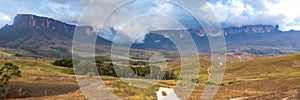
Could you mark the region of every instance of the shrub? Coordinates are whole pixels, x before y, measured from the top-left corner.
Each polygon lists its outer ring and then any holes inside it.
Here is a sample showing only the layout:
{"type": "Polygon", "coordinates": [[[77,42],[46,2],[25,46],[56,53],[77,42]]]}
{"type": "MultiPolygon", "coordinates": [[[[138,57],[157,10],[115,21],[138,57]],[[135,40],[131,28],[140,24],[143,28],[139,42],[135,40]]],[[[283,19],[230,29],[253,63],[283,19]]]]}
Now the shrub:
{"type": "Polygon", "coordinates": [[[95,76],[97,75],[93,72],[88,72],[87,74],[90,78],[94,76],[95,76]]]}
{"type": "Polygon", "coordinates": [[[167,96],[167,93],[164,91],[162,91],[162,95],[165,96],[167,96]]]}
{"type": "Polygon", "coordinates": [[[166,71],[164,77],[163,75],[163,79],[168,80],[177,79],[177,77],[174,72],[173,70],[171,71],[166,71]]]}
{"type": "Polygon", "coordinates": [[[17,57],[22,57],[22,55],[18,53],[13,56],[17,57]]]}
{"type": "Polygon", "coordinates": [[[227,83],[229,84],[234,84],[236,82],[231,81],[229,82],[227,83]]]}
{"type": "Polygon", "coordinates": [[[228,84],[235,84],[233,83],[243,82],[240,80],[233,79],[235,80],[228,82],[228,84]]]}
{"type": "Polygon", "coordinates": [[[212,85],[223,86],[225,84],[221,83],[217,83],[208,81],[208,82],[205,83],[208,85],[212,85]]]}
{"type": "Polygon", "coordinates": [[[194,83],[199,83],[199,79],[192,79],[190,80],[194,83]]]}
{"type": "MultiPolygon", "coordinates": [[[[63,59],[55,60],[52,64],[55,66],[59,66],[64,67],[73,68],[73,62],[74,61],[70,58],[61,58],[63,59]]],[[[80,62],[76,61],[74,63],[78,63],[80,62]]]]}
{"type": "Polygon", "coordinates": [[[221,82],[220,86],[224,86],[226,84],[222,83],[221,82]]]}

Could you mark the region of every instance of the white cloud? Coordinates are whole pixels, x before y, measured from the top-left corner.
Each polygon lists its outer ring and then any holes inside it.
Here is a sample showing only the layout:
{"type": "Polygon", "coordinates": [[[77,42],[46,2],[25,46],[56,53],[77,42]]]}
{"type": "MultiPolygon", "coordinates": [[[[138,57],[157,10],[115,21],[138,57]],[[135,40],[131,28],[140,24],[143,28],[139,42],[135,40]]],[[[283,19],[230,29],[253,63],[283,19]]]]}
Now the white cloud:
{"type": "Polygon", "coordinates": [[[299,19],[297,22],[296,19],[300,18],[300,12],[298,8],[299,8],[300,1],[296,0],[280,0],[282,1],[272,2],[265,2],[266,7],[270,10],[266,12],[272,15],[283,15],[287,18],[283,19],[284,23],[281,23],[283,27],[283,30],[287,30],[296,29],[300,30],[299,19]]]}
{"type": "Polygon", "coordinates": [[[219,21],[223,23],[229,24],[233,26],[238,26],[247,25],[254,24],[252,25],[259,24],[270,24],[272,25],[279,24],[281,30],[285,30],[286,31],[291,29],[300,30],[300,29],[299,25],[300,21],[295,21],[295,19],[300,17],[300,14],[297,8],[298,8],[300,1],[294,0],[258,0],[252,1],[254,2],[247,0],[236,0],[218,1],[214,0],[208,4],[213,10],[215,14],[219,21]]]}
{"type": "Polygon", "coordinates": [[[12,21],[12,18],[5,14],[1,12],[0,13],[0,26],[1,24],[0,28],[4,25],[12,23],[13,19],[12,21]]]}
{"type": "Polygon", "coordinates": [[[0,13],[0,19],[1,19],[6,22],[11,22],[12,20],[10,17],[4,14],[0,13]]]}
{"type": "Polygon", "coordinates": [[[173,5],[165,2],[159,2],[161,3],[157,3],[157,7],[155,7],[153,8],[154,12],[159,13],[157,14],[162,13],[167,13],[173,10],[173,5]]]}
{"type": "MultiPolygon", "coordinates": [[[[87,22],[91,22],[95,24],[100,24],[102,19],[104,20],[101,16],[111,14],[105,21],[106,22],[102,25],[101,30],[106,32],[109,33],[113,33],[111,29],[113,27],[118,34],[117,35],[114,42],[121,43],[127,43],[123,41],[130,41],[135,40],[139,38],[142,38],[146,33],[147,35],[150,31],[157,30],[175,30],[183,29],[182,26],[178,25],[178,19],[169,15],[168,14],[174,9],[172,5],[168,3],[164,2],[158,2],[161,0],[157,0],[153,2],[153,0],[147,0],[143,1],[135,1],[123,6],[121,6],[111,13],[111,11],[115,9],[116,8],[108,8],[111,7],[117,7],[115,6],[104,7],[102,6],[98,6],[94,5],[99,9],[108,9],[109,12],[103,12],[92,15],[84,15],[89,18],[82,18],[82,20],[87,22]],[[100,18],[100,19],[92,20],[88,17],[94,17],[93,16],[100,18]]],[[[104,36],[109,39],[117,34],[111,34],[112,36],[110,37],[105,34],[99,34],[103,36],[104,36]]],[[[85,12],[88,14],[92,12],[95,12],[95,10],[90,10],[92,11],[85,12]]],[[[123,4],[119,2],[115,2],[118,3],[113,5],[121,4],[123,4]]],[[[140,40],[136,41],[139,42],[143,42],[140,40]]],[[[100,25],[96,26],[99,27],[100,25]]]]}
{"type": "MultiPolygon", "coordinates": [[[[123,26],[118,29],[119,33],[123,35],[119,35],[122,37],[118,37],[118,35],[115,40],[117,40],[124,39],[125,38],[121,36],[127,36],[129,39],[127,40],[137,40],[136,42],[142,42],[143,38],[146,33],[147,35],[150,31],[157,30],[175,30],[173,29],[181,30],[185,29],[184,26],[181,25],[176,21],[171,18],[165,16],[155,15],[147,15],[143,16],[140,16],[133,19],[124,24],[123,26]],[[142,39],[142,40],[138,40],[140,39],[142,39]]],[[[123,42],[118,41],[116,42],[123,43],[125,42],[121,41],[123,42]]]]}

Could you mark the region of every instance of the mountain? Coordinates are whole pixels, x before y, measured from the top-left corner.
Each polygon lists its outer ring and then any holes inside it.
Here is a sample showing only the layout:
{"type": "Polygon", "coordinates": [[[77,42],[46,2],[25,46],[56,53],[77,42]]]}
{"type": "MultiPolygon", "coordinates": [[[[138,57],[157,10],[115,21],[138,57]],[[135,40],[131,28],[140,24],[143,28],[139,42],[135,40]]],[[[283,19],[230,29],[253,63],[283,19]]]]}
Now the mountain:
{"type": "MultiPolygon", "coordinates": [[[[74,33],[74,31],[76,26],[74,25],[70,25],[57,20],[51,19],[53,18],[40,17],[35,15],[25,14],[18,14],[14,19],[14,21],[12,27],[22,29],[29,28],[40,29],[53,30],[60,33],[70,34],[74,33]]],[[[91,31],[92,29],[92,27],[88,27],[90,28],[91,31]]]]}
{"type": "MultiPolygon", "coordinates": [[[[205,32],[210,32],[214,31],[223,32],[226,42],[227,52],[236,53],[268,54],[288,54],[298,52],[300,52],[300,31],[290,31],[286,32],[280,31],[278,25],[247,25],[249,26],[233,27],[218,29],[214,28],[204,29],[172,30],[155,30],[146,35],[143,43],[136,43],[132,45],[134,51],[153,50],[161,50],[171,52],[177,50],[177,48],[174,42],[180,43],[184,45],[194,45],[186,42],[185,40],[189,40],[188,36],[192,36],[189,39],[193,39],[198,50],[203,53],[210,53],[210,42],[205,32]],[[171,42],[170,38],[174,39],[171,42]]],[[[7,25],[0,29],[0,47],[5,48],[21,50],[28,52],[35,57],[48,57],[52,58],[69,57],[71,56],[71,52],[73,37],[75,29],[79,29],[84,35],[97,37],[96,46],[96,54],[105,53],[109,53],[112,42],[97,35],[93,32],[93,28],[90,26],[80,26],[72,25],[50,18],[37,16],[30,14],[18,14],[14,19],[13,25],[7,25]]],[[[25,55],[20,52],[12,52],[20,57],[25,55]]],[[[221,35],[219,34],[213,36],[218,37],[221,35]]]]}
{"type": "MultiPolygon", "coordinates": [[[[212,29],[201,29],[203,28],[198,29],[178,30],[165,30],[153,31],[146,35],[145,39],[143,44],[137,44],[132,47],[143,49],[147,49],[172,50],[178,50],[174,43],[177,40],[184,40],[188,39],[189,34],[195,42],[195,44],[200,52],[209,53],[210,51],[210,42],[205,32],[209,32],[216,31],[223,32],[225,39],[226,44],[227,52],[240,53],[246,52],[256,54],[288,54],[295,53],[300,51],[300,41],[299,39],[300,35],[300,31],[290,31],[286,32],[280,31],[278,25],[273,26],[271,25],[248,25],[250,26],[234,27],[218,29],[210,28],[212,29]],[[174,39],[171,42],[170,38],[174,39]]],[[[213,37],[221,36],[218,34],[213,37]]],[[[185,45],[187,44],[182,44],[185,45]]]]}
{"type": "MultiPolygon", "coordinates": [[[[100,37],[93,33],[93,28],[90,26],[78,26],[67,24],[63,22],[50,18],[44,17],[28,14],[18,14],[14,19],[13,25],[7,25],[0,29],[0,46],[6,48],[16,49],[20,49],[31,52],[35,57],[49,57],[53,58],[66,57],[71,57],[71,52],[72,44],[75,28],[82,30],[82,33],[91,36],[97,36],[97,40],[96,44],[99,46],[105,45],[109,45],[113,42],[103,39],[105,38],[100,37]]],[[[17,54],[20,56],[21,54],[17,54]]]]}

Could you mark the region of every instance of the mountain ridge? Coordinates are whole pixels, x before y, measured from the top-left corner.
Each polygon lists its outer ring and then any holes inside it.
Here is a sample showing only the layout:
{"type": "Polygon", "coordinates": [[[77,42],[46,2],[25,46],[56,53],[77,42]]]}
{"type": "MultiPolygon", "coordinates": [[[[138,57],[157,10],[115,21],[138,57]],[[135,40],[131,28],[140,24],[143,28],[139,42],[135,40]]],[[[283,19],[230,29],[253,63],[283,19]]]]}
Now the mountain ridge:
{"type": "MultiPolygon", "coordinates": [[[[36,57],[47,57],[56,58],[67,57],[71,57],[73,37],[76,28],[79,33],[88,36],[96,36],[97,38],[96,45],[102,47],[105,45],[111,45],[112,42],[101,37],[100,37],[92,32],[93,30],[91,26],[81,26],[71,25],[51,18],[43,17],[38,16],[30,14],[18,14],[14,19],[13,25],[7,25],[0,29],[0,47],[7,48],[16,49],[20,49],[31,52],[36,57]]],[[[22,55],[21,53],[17,55],[22,55]]]]}
{"type": "Polygon", "coordinates": [[[17,15],[14,19],[14,21],[12,25],[10,25],[14,28],[30,28],[41,29],[45,29],[54,30],[58,32],[71,34],[74,33],[76,27],[84,27],[86,28],[88,33],[91,33],[92,29],[93,30],[92,26],[79,26],[68,24],[64,22],[58,20],[52,19],[54,18],[42,17],[31,14],[17,14],[17,15]]]}
{"type": "Polygon", "coordinates": [[[237,27],[233,27],[221,29],[200,29],[178,30],[165,30],[153,31],[146,35],[144,41],[144,45],[141,44],[134,47],[139,48],[149,49],[168,50],[177,50],[177,48],[173,42],[176,40],[180,40],[191,39],[187,37],[191,37],[194,41],[196,46],[200,52],[206,53],[210,53],[210,43],[214,41],[209,41],[209,37],[216,37],[220,36],[224,37],[227,52],[237,53],[241,53],[246,52],[244,53],[263,54],[280,54],[278,55],[295,53],[300,51],[300,45],[299,47],[300,41],[297,40],[300,36],[300,31],[283,31],[279,30],[279,26],[277,25],[274,26],[270,25],[248,25],[250,26],[237,27]],[[210,35],[210,31],[212,33],[220,33],[214,36],[210,35]],[[174,40],[170,40],[170,38],[174,40]]]}
{"type": "MultiPolygon", "coordinates": [[[[174,37],[178,40],[186,39],[187,35],[191,36],[200,52],[210,53],[210,42],[205,32],[212,32],[214,31],[223,32],[220,36],[224,35],[226,43],[227,48],[227,52],[240,53],[247,52],[245,53],[264,54],[288,54],[298,52],[300,51],[300,41],[298,41],[297,37],[300,37],[299,31],[294,31],[284,32],[280,30],[278,25],[246,25],[248,26],[235,27],[231,27],[219,29],[214,28],[206,29],[201,28],[199,29],[177,30],[158,30],[149,32],[145,37],[144,43],[136,43],[131,46],[135,49],[148,50],[177,50],[177,48],[173,42],[168,39],[170,37],[174,37]]],[[[18,14],[14,19],[13,25],[7,25],[0,29],[0,47],[8,48],[19,49],[25,50],[35,54],[43,56],[58,57],[67,57],[71,56],[72,42],[75,29],[78,28],[81,32],[88,36],[97,36],[96,46],[97,45],[101,52],[109,52],[110,48],[109,48],[113,42],[105,39],[93,32],[92,26],[78,26],[65,23],[61,21],[46,17],[42,17],[30,14],[18,14]],[[100,49],[104,46],[108,46],[104,49],[100,49]]]]}

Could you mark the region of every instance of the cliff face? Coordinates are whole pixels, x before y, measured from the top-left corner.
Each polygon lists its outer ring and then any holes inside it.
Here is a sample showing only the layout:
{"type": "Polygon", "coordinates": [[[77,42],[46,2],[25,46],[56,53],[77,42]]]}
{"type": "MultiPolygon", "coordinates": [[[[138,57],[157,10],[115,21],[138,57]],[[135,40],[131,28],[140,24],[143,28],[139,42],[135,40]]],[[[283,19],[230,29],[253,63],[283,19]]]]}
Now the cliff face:
{"type": "MultiPolygon", "coordinates": [[[[165,30],[153,31],[149,33],[151,34],[156,33],[154,34],[159,34],[165,37],[169,37],[171,36],[180,38],[185,36],[183,35],[187,35],[189,34],[194,38],[200,37],[204,37],[208,34],[211,36],[220,36],[223,34],[226,36],[236,35],[251,34],[259,34],[275,32],[280,32],[280,30],[278,30],[279,26],[278,25],[272,26],[274,25],[251,25],[247,26],[237,27],[221,28],[223,29],[215,28],[211,28],[201,29],[203,28],[197,29],[179,30],[165,30]],[[213,33],[215,34],[212,34],[213,33]]],[[[149,35],[145,37],[147,38],[146,39],[150,40],[152,39],[148,39],[150,35],[149,35]]],[[[151,38],[153,38],[152,36],[151,38]]]]}
{"type": "Polygon", "coordinates": [[[226,28],[223,30],[225,35],[235,34],[242,33],[267,33],[271,32],[278,31],[278,27],[270,25],[253,25],[249,26],[237,27],[226,28]]]}
{"type": "MultiPolygon", "coordinates": [[[[247,26],[237,27],[233,27],[225,28],[221,29],[222,30],[224,35],[230,35],[243,34],[247,33],[245,34],[250,34],[265,33],[276,32],[280,31],[277,29],[279,28],[278,25],[272,26],[274,25],[251,25],[247,26]]],[[[220,29],[192,29],[190,30],[193,34],[194,33],[201,37],[205,36],[206,33],[204,32],[217,31],[215,30],[220,30],[220,29]]]]}
{"type": "Polygon", "coordinates": [[[13,25],[12,26],[16,28],[28,28],[43,29],[47,29],[54,30],[58,32],[65,33],[73,33],[75,29],[76,26],[74,25],[65,24],[65,23],[49,18],[36,16],[35,15],[27,14],[18,14],[14,19],[13,25]]]}
{"type": "Polygon", "coordinates": [[[101,37],[98,37],[92,30],[94,29],[90,26],[77,26],[68,24],[51,18],[44,17],[40,17],[35,15],[27,14],[18,14],[14,19],[13,25],[8,25],[0,29],[0,47],[16,49],[21,49],[29,52],[33,54],[38,57],[51,57],[55,58],[66,57],[70,57],[72,48],[73,38],[75,30],[80,33],[81,36],[86,37],[84,36],[96,37],[96,45],[102,47],[102,45],[111,45],[111,41],[109,41],[101,37]]]}
{"type": "Polygon", "coordinates": [[[176,46],[173,44],[174,40],[181,40],[183,43],[188,45],[188,43],[184,43],[184,40],[190,40],[189,36],[194,40],[195,44],[201,52],[210,52],[210,43],[209,38],[205,35],[209,34],[209,36],[219,36],[223,34],[225,35],[225,39],[226,45],[227,50],[235,52],[244,52],[262,54],[279,54],[292,53],[289,51],[282,51],[285,49],[278,49],[276,48],[286,47],[290,49],[289,47],[298,48],[294,50],[290,50],[294,52],[300,48],[297,38],[300,36],[299,31],[292,32],[283,32],[277,29],[280,27],[277,25],[274,26],[270,25],[251,25],[247,26],[237,27],[232,27],[220,29],[218,28],[200,29],[178,30],[165,30],[153,31],[146,35],[144,40],[145,44],[143,47],[144,48],[168,50],[169,49],[176,50],[176,46]],[[217,34],[211,34],[215,32],[217,34]],[[291,34],[284,34],[289,33],[291,34]]]}

